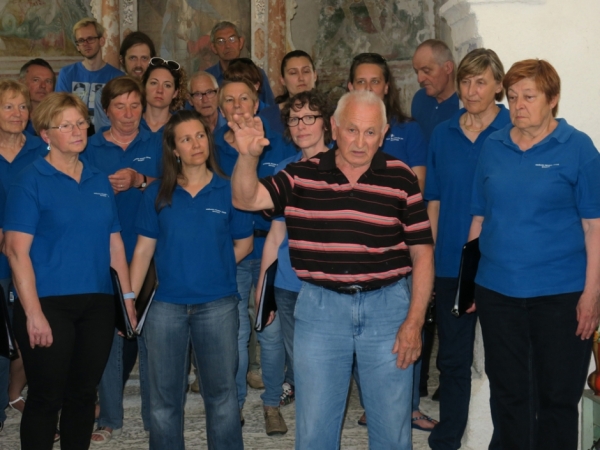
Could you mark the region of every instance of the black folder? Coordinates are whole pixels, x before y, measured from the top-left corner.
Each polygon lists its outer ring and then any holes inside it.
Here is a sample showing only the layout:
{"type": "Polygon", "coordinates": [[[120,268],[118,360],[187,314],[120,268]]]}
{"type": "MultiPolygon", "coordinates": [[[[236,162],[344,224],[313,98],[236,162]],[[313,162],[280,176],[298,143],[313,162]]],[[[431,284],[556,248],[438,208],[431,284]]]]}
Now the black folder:
{"type": "Polygon", "coordinates": [[[111,278],[113,286],[115,306],[115,326],[127,339],[131,339],[135,337],[135,330],[133,329],[128,315],[118,274],[111,266],[110,270],[111,278]]]}
{"type": "Polygon", "coordinates": [[[271,313],[277,310],[274,292],[274,283],[277,270],[278,261],[275,260],[266,271],[263,281],[262,286],[258,309],[256,312],[255,330],[260,332],[264,329],[271,313]]]}
{"type": "Polygon", "coordinates": [[[0,338],[0,355],[13,360],[18,358],[18,354],[16,346],[16,343],[9,314],[7,301],[4,295],[3,289],[0,289],[0,338]]]}
{"type": "Polygon", "coordinates": [[[478,265],[480,259],[479,242],[479,237],[463,245],[461,258],[458,283],[458,287],[455,299],[455,303],[451,312],[454,316],[459,317],[465,313],[474,303],[475,278],[477,273],[478,265]]]}
{"type": "Polygon", "coordinates": [[[152,259],[149,266],[144,282],[135,301],[135,305],[137,320],[136,334],[141,334],[146,318],[149,309],[152,303],[158,284],[158,280],[154,260],[152,259]]]}

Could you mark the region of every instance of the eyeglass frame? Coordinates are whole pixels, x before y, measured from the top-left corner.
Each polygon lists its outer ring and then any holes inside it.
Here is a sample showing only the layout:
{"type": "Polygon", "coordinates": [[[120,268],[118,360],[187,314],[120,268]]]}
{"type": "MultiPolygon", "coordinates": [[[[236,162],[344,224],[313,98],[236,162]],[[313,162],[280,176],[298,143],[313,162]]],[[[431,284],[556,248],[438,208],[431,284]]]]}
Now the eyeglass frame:
{"type": "Polygon", "coordinates": [[[204,96],[208,99],[214,98],[218,91],[218,89],[210,89],[204,92],[202,92],[198,91],[190,93],[189,96],[193,98],[201,101],[204,96]]]}
{"type": "Polygon", "coordinates": [[[312,125],[317,122],[315,121],[319,118],[323,118],[323,115],[314,115],[310,114],[300,117],[288,117],[286,122],[288,127],[295,127],[299,125],[300,121],[301,121],[306,125],[312,125]],[[308,117],[312,117],[313,122],[311,123],[307,123],[304,119],[308,117]],[[292,125],[289,121],[295,121],[296,123],[292,125]]]}
{"type": "Polygon", "coordinates": [[[228,42],[231,44],[235,44],[236,42],[240,41],[240,37],[236,35],[232,35],[227,38],[219,38],[215,39],[214,45],[223,46],[228,42]]]}
{"type": "Polygon", "coordinates": [[[81,38],[74,41],[76,46],[79,46],[85,44],[83,43],[91,44],[102,37],[103,36],[90,36],[86,38],[81,38]]]}
{"type": "Polygon", "coordinates": [[[62,133],[68,133],[73,131],[75,127],[75,126],[81,131],[89,129],[91,125],[91,123],[90,119],[83,119],[82,121],[74,124],[69,123],[64,125],[54,126],[48,127],[48,129],[57,129],[62,133]],[[82,128],[82,126],[84,123],[88,125],[82,128]]]}
{"type": "Polygon", "coordinates": [[[155,67],[165,67],[170,70],[177,71],[181,70],[181,66],[177,61],[171,60],[167,60],[161,57],[155,56],[150,59],[149,64],[155,67]],[[155,60],[159,61],[158,65],[152,61],[156,61],[155,60]],[[176,65],[176,67],[173,66],[176,65]]]}

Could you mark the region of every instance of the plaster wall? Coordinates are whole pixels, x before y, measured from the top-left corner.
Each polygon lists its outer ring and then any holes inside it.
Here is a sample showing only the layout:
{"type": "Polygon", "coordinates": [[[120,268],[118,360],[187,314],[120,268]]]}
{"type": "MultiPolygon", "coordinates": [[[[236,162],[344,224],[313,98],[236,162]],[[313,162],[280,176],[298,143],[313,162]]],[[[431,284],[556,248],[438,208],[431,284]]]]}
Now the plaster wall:
{"type": "MultiPolygon", "coordinates": [[[[600,15],[600,3],[596,0],[555,0],[499,2],[478,0],[468,2],[477,27],[476,34],[480,39],[482,45],[495,50],[502,60],[507,71],[514,62],[528,58],[538,58],[547,60],[556,68],[561,78],[562,92],[559,108],[558,116],[563,117],[572,125],[591,136],[596,146],[600,149],[600,128],[595,110],[600,101],[600,84],[598,80],[598,70],[600,66],[600,51],[597,46],[600,41],[600,29],[596,21],[600,15]]],[[[473,30],[463,30],[470,34],[473,30]]]]}

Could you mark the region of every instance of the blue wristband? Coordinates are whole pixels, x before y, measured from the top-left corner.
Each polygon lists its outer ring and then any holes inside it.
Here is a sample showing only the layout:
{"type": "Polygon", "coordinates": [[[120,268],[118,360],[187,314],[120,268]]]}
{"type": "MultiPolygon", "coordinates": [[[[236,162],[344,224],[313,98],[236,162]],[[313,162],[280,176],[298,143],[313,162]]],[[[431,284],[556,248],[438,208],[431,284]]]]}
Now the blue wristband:
{"type": "Polygon", "coordinates": [[[131,292],[123,294],[123,297],[125,300],[130,299],[135,299],[135,294],[134,292],[131,292]]]}

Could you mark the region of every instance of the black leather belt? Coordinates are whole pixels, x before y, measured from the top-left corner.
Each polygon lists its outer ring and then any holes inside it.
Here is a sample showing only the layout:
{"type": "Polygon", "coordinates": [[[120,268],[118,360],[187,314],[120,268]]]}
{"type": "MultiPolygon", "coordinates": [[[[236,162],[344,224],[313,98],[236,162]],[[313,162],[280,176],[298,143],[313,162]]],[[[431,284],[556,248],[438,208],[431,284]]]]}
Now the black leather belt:
{"type": "Polygon", "coordinates": [[[254,236],[255,237],[266,238],[268,234],[268,231],[259,229],[255,229],[253,234],[254,236]]]}
{"type": "Polygon", "coordinates": [[[365,292],[374,291],[380,289],[385,286],[367,286],[369,285],[364,286],[356,284],[347,286],[329,287],[325,288],[341,294],[353,295],[361,292],[365,292]]]}

